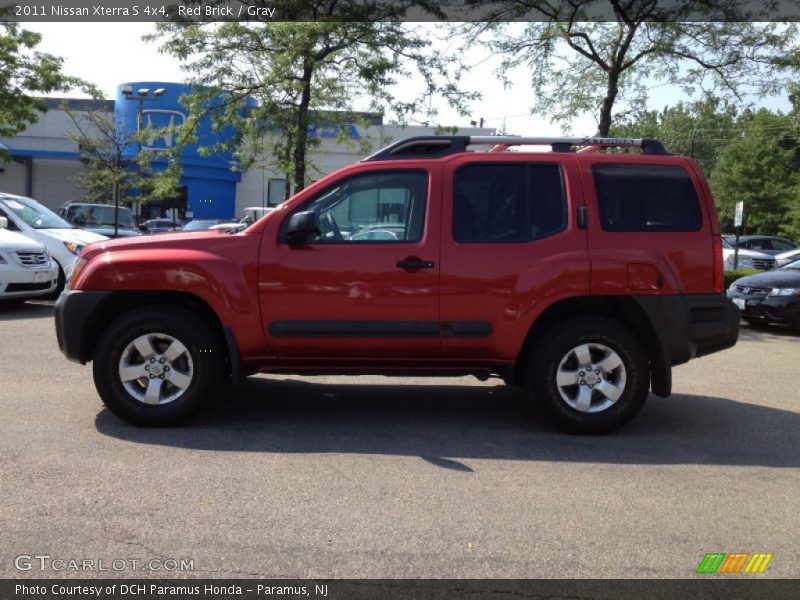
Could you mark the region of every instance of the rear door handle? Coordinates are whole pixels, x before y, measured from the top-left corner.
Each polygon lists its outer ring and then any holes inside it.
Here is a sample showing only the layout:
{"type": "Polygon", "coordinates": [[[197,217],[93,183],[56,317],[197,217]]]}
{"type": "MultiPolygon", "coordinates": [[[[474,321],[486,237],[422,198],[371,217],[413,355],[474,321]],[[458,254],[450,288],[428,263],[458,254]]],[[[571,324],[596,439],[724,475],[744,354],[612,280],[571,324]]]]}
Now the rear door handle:
{"type": "Polygon", "coordinates": [[[435,268],[435,261],[413,260],[401,260],[396,263],[396,267],[404,269],[420,269],[435,268]]]}

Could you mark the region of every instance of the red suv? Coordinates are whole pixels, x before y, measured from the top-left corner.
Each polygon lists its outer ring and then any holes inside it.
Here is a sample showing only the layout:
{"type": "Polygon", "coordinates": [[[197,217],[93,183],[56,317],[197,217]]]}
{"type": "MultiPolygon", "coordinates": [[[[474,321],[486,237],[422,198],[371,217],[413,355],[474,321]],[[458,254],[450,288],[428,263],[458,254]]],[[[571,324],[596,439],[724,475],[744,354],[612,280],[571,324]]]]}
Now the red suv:
{"type": "Polygon", "coordinates": [[[236,383],[256,372],[306,374],[476,375],[479,379],[498,376],[511,385],[523,385],[559,426],[578,432],[607,432],[627,422],[640,410],[650,391],[666,398],[671,392],[671,366],[735,345],[738,333],[738,310],[723,294],[721,239],[711,191],[694,160],[668,155],[658,141],[633,139],[434,136],[405,139],[308,187],[247,229],[238,233],[203,232],[102,242],[86,247],[55,310],[59,347],[70,360],[93,363],[94,382],[103,401],[114,414],[139,425],[170,425],[191,416],[225,377],[236,383]],[[513,146],[551,145],[551,152],[507,151],[513,146]],[[639,148],[641,153],[605,152],[608,147],[639,148]],[[392,235],[365,235],[382,230],[392,235]]]}

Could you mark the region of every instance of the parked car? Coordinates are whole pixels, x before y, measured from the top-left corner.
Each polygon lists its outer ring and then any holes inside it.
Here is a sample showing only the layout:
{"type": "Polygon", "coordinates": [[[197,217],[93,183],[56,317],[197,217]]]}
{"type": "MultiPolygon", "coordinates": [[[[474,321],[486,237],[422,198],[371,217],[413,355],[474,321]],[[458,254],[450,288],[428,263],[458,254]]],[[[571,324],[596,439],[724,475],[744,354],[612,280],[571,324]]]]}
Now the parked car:
{"type": "Polygon", "coordinates": [[[776,263],[776,267],[781,267],[800,259],[800,249],[796,249],[783,252],[779,253],[774,256],[776,263]]]}
{"type": "Polygon", "coordinates": [[[147,241],[113,240],[85,248],[67,291],[56,304],[58,346],[71,361],[92,362],[96,389],[109,410],[132,423],[155,426],[181,422],[196,413],[221,380],[230,377],[235,384],[255,372],[299,373],[476,375],[480,380],[498,376],[511,385],[521,385],[558,425],[575,432],[600,433],[620,427],[638,413],[650,392],[666,397],[671,394],[672,366],[735,345],[738,336],[739,312],[724,293],[721,239],[713,199],[695,160],[669,155],[658,141],[621,139],[432,136],[402,140],[309,186],[242,232],[160,236],[147,241]],[[405,224],[401,238],[392,243],[349,240],[342,232],[388,216],[405,224]],[[513,145],[551,144],[552,152],[502,152],[513,145]],[[638,147],[643,153],[605,153],[605,146],[638,147]],[[492,146],[493,152],[467,151],[478,146],[492,146]]]}
{"type": "Polygon", "coordinates": [[[18,301],[50,294],[55,290],[58,283],[58,267],[51,258],[42,244],[19,233],[8,230],[8,219],[0,216],[0,300],[9,300],[18,301]]]}
{"type": "Polygon", "coordinates": [[[152,219],[145,221],[139,225],[139,229],[144,232],[149,234],[158,233],[163,233],[182,230],[182,223],[166,218],[158,218],[156,219],[152,219]]]}
{"type": "Polygon", "coordinates": [[[58,209],[58,214],[77,227],[107,237],[131,237],[141,235],[133,215],[126,207],[95,203],[77,202],[70,202],[61,205],[58,209]],[[117,224],[115,229],[115,219],[117,224]]]}
{"type": "Polygon", "coordinates": [[[765,326],[771,323],[800,326],[800,259],[773,271],[742,277],[732,283],[727,293],[740,310],[742,319],[755,326],[765,326]]]}
{"type": "Polygon", "coordinates": [[[185,232],[207,230],[219,225],[230,225],[235,226],[239,224],[239,221],[232,219],[193,219],[184,224],[181,230],[185,232]]]}
{"type": "MultiPolygon", "coordinates": [[[[764,253],[769,254],[774,256],[792,250],[800,250],[797,244],[787,239],[774,236],[760,235],[746,235],[739,238],[739,247],[764,253]]],[[[726,239],[732,244],[735,244],[735,236],[726,235],[726,239]]]]}
{"type": "MultiPolygon", "coordinates": [[[[776,258],[771,255],[746,249],[747,248],[739,248],[738,255],[738,268],[742,269],[753,268],[761,270],[770,270],[776,267],[776,258]]],[[[735,269],[735,248],[723,237],[722,244],[723,259],[725,271],[735,269]]]]}
{"type": "Polygon", "coordinates": [[[54,294],[60,293],[74,266],[77,256],[84,247],[91,243],[108,239],[107,237],[77,228],[40,203],[33,199],[0,192],[0,217],[5,217],[8,221],[8,229],[22,234],[43,244],[47,251],[58,265],[58,282],[54,294]]]}

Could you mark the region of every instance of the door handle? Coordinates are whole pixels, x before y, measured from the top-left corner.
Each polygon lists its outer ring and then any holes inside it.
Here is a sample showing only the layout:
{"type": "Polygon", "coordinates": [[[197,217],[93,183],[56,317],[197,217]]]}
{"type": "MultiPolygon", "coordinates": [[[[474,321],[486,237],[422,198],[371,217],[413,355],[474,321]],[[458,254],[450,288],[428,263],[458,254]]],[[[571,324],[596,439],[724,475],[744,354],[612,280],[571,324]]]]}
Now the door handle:
{"type": "Polygon", "coordinates": [[[435,268],[435,261],[415,260],[411,260],[407,259],[396,262],[396,266],[399,268],[406,269],[420,269],[435,268]]]}

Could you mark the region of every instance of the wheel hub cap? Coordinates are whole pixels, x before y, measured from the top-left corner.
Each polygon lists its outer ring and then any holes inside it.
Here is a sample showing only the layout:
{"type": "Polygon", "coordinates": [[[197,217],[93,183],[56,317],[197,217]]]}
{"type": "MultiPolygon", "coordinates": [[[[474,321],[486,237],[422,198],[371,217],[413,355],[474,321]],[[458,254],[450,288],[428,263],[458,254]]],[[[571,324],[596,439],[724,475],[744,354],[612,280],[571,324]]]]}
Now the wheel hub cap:
{"type": "Polygon", "coordinates": [[[559,394],[568,406],[582,412],[600,412],[606,410],[615,404],[625,390],[626,380],[626,371],[623,361],[617,352],[604,344],[588,343],[574,347],[563,357],[558,366],[556,383],[559,394]]]}
{"type": "Polygon", "coordinates": [[[119,363],[118,372],[121,384],[132,398],[147,405],[163,405],[174,401],[182,396],[194,380],[194,371],[192,358],[186,346],[175,337],[162,333],[149,333],[133,339],[123,350],[119,363]]]}

